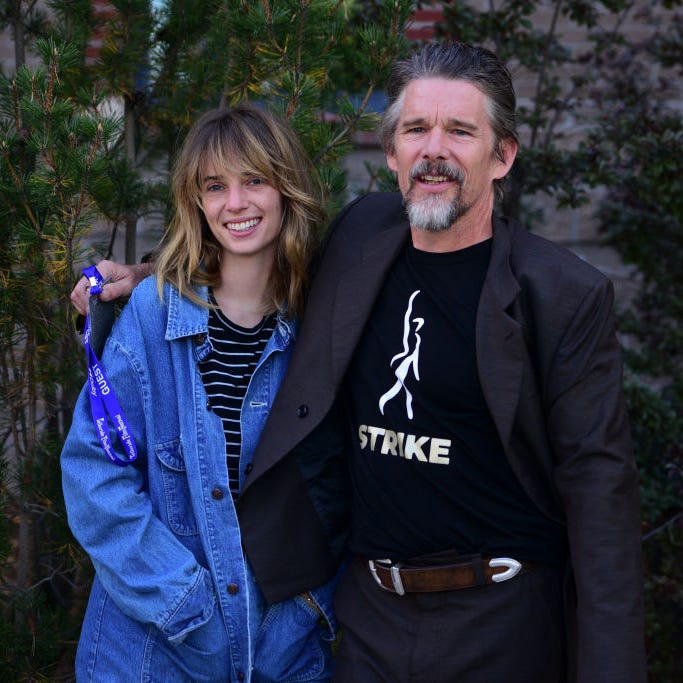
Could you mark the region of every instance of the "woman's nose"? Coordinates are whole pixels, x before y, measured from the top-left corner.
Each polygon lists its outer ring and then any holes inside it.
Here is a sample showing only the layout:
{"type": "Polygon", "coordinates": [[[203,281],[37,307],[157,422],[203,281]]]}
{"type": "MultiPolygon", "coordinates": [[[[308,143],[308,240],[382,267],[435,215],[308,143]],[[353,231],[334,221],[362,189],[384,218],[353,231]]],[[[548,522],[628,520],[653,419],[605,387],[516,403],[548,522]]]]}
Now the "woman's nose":
{"type": "Polygon", "coordinates": [[[237,212],[247,207],[248,203],[244,189],[241,185],[234,185],[226,188],[225,201],[225,209],[231,212],[237,212]]]}

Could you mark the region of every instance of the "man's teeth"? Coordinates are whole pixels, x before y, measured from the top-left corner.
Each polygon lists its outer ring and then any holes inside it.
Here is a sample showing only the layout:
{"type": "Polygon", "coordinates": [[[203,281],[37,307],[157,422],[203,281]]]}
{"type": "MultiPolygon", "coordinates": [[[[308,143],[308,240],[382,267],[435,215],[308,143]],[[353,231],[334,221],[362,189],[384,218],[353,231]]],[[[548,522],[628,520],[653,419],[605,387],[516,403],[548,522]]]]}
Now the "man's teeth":
{"type": "Polygon", "coordinates": [[[421,178],[422,182],[435,183],[447,182],[451,179],[444,175],[434,176],[436,175],[422,175],[421,178]]]}
{"type": "Polygon", "coordinates": [[[259,218],[254,218],[241,222],[233,223],[229,223],[227,226],[230,230],[235,231],[245,231],[255,226],[260,220],[259,218]]]}

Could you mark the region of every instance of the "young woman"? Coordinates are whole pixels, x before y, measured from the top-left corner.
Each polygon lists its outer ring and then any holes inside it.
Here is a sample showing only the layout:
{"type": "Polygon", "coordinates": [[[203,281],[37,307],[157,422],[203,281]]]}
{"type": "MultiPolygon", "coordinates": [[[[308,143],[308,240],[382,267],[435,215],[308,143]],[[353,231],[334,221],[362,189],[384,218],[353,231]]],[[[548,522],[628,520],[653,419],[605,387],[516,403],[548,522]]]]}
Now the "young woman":
{"type": "Polygon", "coordinates": [[[118,468],[103,452],[91,414],[88,386],[80,395],[62,455],[63,488],[71,529],[92,560],[96,573],[78,647],[76,666],[79,681],[328,681],[331,663],[330,643],[337,628],[330,608],[333,582],[272,606],[266,604],[243,552],[234,502],[249,472],[252,455],[287,364],[295,336],[319,214],[319,201],[310,164],[295,135],[285,123],[249,105],[206,113],[191,129],[176,162],[172,180],[175,214],[156,264],[156,275],[139,284],[115,325],[101,358],[108,382],[123,408],[139,457],[132,463],[118,468]]]}

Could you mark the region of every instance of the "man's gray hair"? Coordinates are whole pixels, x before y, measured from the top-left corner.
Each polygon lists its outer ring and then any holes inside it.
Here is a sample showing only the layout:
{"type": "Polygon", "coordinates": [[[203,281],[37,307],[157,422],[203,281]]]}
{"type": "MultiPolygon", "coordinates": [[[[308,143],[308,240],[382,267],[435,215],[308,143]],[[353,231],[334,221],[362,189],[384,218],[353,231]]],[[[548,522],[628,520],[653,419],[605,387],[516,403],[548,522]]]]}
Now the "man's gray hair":
{"type": "Polygon", "coordinates": [[[489,120],[494,136],[494,153],[503,162],[501,142],[510,139],[520,144],[516,128],[516,99],[511,76],[507,68],[490,50],[461,43],[446,43],[437,45],[430,45],[393,65],[385,89],[389,101],[379,128],[380,142],[385,152],[390,153],[394,151],[395,134],[403,103],[406,87],[414,80],[425,78],[440,78],[465,81],[477,87],[486,97],[489,120]]]}

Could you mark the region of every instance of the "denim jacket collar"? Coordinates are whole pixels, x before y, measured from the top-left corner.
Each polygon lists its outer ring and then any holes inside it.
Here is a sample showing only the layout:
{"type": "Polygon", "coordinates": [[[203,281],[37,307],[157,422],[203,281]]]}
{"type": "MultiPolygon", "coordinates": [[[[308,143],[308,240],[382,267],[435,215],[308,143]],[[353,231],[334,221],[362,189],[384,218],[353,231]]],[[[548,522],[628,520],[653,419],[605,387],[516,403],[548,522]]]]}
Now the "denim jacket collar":
{"type": "MultiPolygon", "coordinates": [[[[181,296],[176,288],[166,283],[164,287],[164,299],[167,303],[167,323],[165,335],[166,341],[201,334],[206,334],[208,330],[209,309],[181,296]]],[[[277,325],[275,334],[279,337],[277,347],[281,349],[287,346],[291,340],[296,340],[297,325],[296,321],[285,318],[285,311],[278,311],[277,318],[277,325]]],[[[208,286],[198,286],[193,290],[202,299],[208,302],[208,286]]]]}

